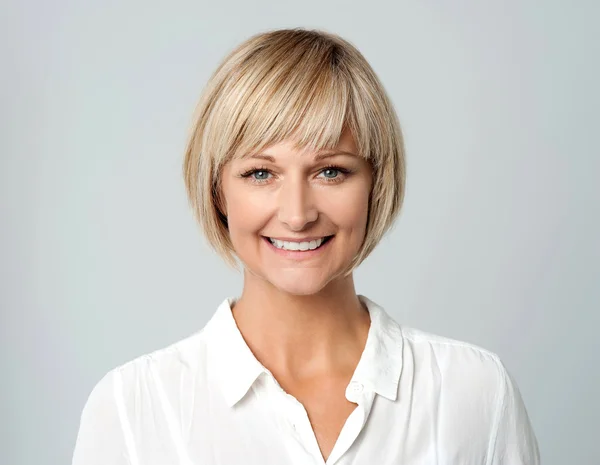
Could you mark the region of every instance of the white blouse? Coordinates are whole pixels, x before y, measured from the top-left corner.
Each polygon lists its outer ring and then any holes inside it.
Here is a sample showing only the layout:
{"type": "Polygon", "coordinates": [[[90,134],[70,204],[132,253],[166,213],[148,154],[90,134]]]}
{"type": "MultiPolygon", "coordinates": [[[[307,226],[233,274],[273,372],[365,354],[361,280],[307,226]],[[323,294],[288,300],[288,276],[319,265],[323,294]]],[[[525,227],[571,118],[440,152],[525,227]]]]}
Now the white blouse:
{"type": "Polygon", "coordinates": [[[357,405],[345,423],[330,455],[325,463],[303,405],[283,390],[273,376],[252,354],[237,327],[231,311],[232,298],[226,299],[203,329],[173,345],[135,359],[107,373],[93,389],[83,410],[72,465],[258,465],[307,464],[498,465],[539,465],[538,445],[517,387],[496,355],[473,345],[433,335],[398,324],[378,305],[364,296],[359,296],[370,312],[371,323],[365,348],[345,393],[347,399],[357,405]]]}

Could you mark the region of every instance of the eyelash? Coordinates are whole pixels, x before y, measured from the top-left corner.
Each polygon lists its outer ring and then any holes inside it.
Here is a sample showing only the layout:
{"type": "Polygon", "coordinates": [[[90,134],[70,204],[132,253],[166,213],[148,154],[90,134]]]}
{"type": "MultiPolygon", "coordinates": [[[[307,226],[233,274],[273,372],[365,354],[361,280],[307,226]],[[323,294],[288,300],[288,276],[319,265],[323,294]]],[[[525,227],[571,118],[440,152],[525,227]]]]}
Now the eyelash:
{"type": "MultiPolygon", "coordinates": [[[[342,177],[338,176],[334,178],[325,178],[327,183],[336,183],[340,182],[344,179],[343,177],[351,173],[350,170],[335,165],[331,165],[325,167],[320,170],[320,174],[325,171],[330,170],[338,171],[342,176],[342,177]]],[[[255,184],[261,184],[265,183],[269,181],[268,179],[262,180],[255,179],[251,178],[252,174],[259,172],[266,172],[270,174],[273,174],[268,168],[264,167],[255,167],[257,168],[252,168],[240,174],[240,177],[248,179],[255,184]]]]}

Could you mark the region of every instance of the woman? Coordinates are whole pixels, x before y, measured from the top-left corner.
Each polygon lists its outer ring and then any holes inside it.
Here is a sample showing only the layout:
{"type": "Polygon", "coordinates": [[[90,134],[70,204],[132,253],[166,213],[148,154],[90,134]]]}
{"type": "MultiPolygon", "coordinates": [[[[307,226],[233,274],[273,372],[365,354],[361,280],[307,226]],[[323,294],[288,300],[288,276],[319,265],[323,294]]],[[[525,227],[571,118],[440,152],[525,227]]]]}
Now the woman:
{"type": "Polygon", "coordinates": [[[227,56],[208,83],[201,100],[185,158],[184,175],[190,200],[210,244],[230,263],[243,265],[244,283],[241,295],[224,300],[205,327],[186,339],[113,369],[95,386],[84,409],[73,460],[74,465],[245,464],[478,464],[539,464],[537,444],[518,390],[496,355],[472,345],[439,337],[397,324],[376,302],[356,293],[352,274],[391,226],[402,205],[405,185],[405,161],[402,137],[396,114],[381,84],[364,57],[347,41],[326,32],[295,29],[270,31],[252,37],[227,56]]]}

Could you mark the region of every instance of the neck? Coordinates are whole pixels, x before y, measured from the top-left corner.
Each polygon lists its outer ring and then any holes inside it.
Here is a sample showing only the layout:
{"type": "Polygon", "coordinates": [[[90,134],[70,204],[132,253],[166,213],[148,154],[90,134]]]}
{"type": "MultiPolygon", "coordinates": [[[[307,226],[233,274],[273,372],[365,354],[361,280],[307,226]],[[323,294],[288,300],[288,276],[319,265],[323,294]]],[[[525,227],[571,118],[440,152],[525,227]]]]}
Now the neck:
{"type": "Polygon", "coordinates": [[[238,327],[248,345],[258,360],[274,374],[297,379],[308,379],[328,373],[351,372],[355,369],[365,344],[370,324],[369,315],[356,294],[352,275],[332,281],[321,291],[315,294],[303,296],[292,295],[275,288],[264,280],[245,272],[244,287],[241,297],[235,302],[232,311],[238,327]]]}

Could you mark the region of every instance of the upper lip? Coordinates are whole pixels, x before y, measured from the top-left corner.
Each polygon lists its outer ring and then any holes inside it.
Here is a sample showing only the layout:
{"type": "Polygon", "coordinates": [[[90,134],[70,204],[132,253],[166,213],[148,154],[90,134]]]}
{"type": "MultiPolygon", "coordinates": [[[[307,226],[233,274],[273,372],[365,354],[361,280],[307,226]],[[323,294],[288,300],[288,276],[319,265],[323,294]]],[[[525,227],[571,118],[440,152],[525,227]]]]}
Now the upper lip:
{"type": "Polygon", "coordinates": [[[299,238],[287,237],[283,237],[265,236],[265,237],[281,241],[290,242],[308,242],[326,238],[332,236],[330,235],[324,235],[322,236],[315,236],[299,238]]]}

